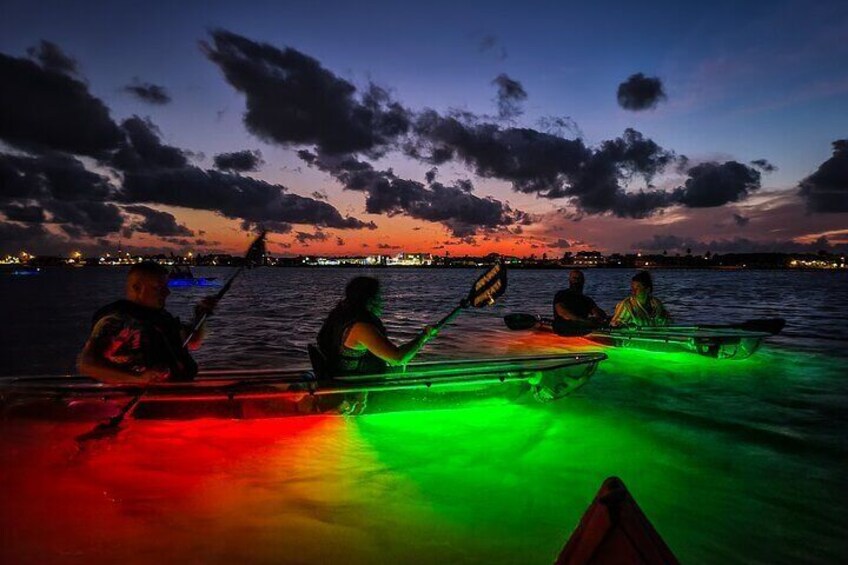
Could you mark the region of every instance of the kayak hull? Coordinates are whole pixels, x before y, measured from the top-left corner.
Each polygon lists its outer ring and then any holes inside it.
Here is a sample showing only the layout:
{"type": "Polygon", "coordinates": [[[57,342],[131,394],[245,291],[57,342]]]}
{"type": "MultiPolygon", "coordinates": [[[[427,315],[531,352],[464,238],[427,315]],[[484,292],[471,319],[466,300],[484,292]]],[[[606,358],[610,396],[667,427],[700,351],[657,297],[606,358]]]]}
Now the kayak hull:
{"type": "Polygon", "coordinates": [[[625,328],[591,332],[585,337],[591,341],[600,345],[660,352],[687,352],[721,360],[740,360],[748,358],[758,350],[764,339],[771,334],[730,329],[714,329],[693,327],[669,326],[656,328],[625,328]]]}
{"type": "Polygon", "coordinates": [[[406,371],[318,381],[309,370],[231,370],[202,372],[194,382],[156,384],[145,389],[138,384],[106,385],[86,377],[34,377],[3,379],[0,383],[0,414],[4,418],[29,418],[53,420],[98,421],[116,416],[131,399],[144,393],[132,412],[132,418],[179,420],[203,418],[252,419],[323,414],[350,414],[457,408],[476,400],[512,401],[529,398],[544,402],[562,398],[585,384],[605,357],[603,353],[585,354],[468,361],[423,363],[409,366],[406,371]]]}
{"type": "Polygon", "coordinates": [[[580,565],[588,563],[603,565],[621,564],[658,565],[677,565],[679,562],[632,497],[621,480],[616,477],[609,477],[604,482],[594,500],[584,514],[556,561],[556,565],[580,565]]]}

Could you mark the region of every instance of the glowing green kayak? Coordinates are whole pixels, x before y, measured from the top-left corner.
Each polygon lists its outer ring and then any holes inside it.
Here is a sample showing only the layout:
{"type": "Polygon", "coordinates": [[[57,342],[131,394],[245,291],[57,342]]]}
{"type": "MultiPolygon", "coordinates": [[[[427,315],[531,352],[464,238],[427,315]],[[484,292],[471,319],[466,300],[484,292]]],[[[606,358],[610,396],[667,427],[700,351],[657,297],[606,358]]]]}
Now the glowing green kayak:
{"type": "Polygon", "coordinates": [[[49,419],[98,420],[115,416],[133,397],[142,396],[132,412],[133,418],[177,419],[212,418],[264,418],[329,413],[359,413],[458,407],[476,399],[499,398],[514,400],[525,395],[543,402],[562,398],[586,383],[606,355],[601,352],[549,356],[428,362],[409,365],[404,371],[316,380],[311,370],[222,370],[201,372],[195,381],[183,383],[159,383],[145,388],[138,384],[106,384],[81,376],[16,377],[0,379],[0,417],[25,417],[49,419]]]}
{"type": "Polygon", "coordinates": [[[503,317],[508,328],[515,331],[525,330],[554,331],[565,338],[580,337],[602,345],[665,352],[689,352],[719,359],[744,359],[751,356],[758,349],[765,338],[779,333],[785,325],[785,320],[781,318],[753,319],[734,324],[648,327],[600,327],[582,322],[561,321],[556,323],[549,319],[530,314],[516,313],[503,317]]]}

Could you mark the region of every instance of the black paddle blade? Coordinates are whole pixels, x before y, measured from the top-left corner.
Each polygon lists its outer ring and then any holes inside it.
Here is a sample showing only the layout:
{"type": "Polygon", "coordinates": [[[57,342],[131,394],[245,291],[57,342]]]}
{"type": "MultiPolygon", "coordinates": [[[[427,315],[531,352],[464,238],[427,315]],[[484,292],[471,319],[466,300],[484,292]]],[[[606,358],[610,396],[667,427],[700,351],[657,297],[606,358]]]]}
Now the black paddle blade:
{"type": "Polygon", "coordinates": [[[524,313],[515,313],[513,314],[508,314],[503,318],[506,325],[510,330],[517,331],[533,329],[539,325],[539,318],[535,315],[524,313]]]}
{"type": "Polygon", "coordinates": [[[731,326],[743,330],[755,332],[762,332],[769,333],[773,335],[780,333],[785,326],[786,320],[782,318],[771,318],[767,319],[753,319],[731,326]]]}
{"type": "Polygon", "coordinates": [[[78,443],[82,444],[89,441],[99,440],[111,438],[117,435],[120,430],[120,425],[111,425],[111,421],[110,423],[101,423],[91,430],[85,433],[79,435],[75,438],[78,443]]]}
{"type": "Polygon", "coordinates": [[[261,266],[265,263],[266,247],[265,243],[267,232],[263,229],[259,235],[250,246],[245,256],[245,264],[249,267],[261,266]]]}
{"type": "Polygon", "coordinates": [[[507,278],[506,269],[502,262],[498,262],[480,277],[475,282],[467,298],[468,305],[478,308],[484,306],[490,305],[507,290],[507,278]]]}

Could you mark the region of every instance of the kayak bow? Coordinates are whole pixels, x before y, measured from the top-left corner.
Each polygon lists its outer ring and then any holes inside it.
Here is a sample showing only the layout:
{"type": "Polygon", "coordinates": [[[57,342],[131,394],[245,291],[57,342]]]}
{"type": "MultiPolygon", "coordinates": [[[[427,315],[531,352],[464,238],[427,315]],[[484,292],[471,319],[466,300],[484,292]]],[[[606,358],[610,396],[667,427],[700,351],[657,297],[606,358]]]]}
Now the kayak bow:
{"type": "Polygon", "coordinates": [[[600,565],[610,564],[675,565],[678,561],[629,493],[622,481],[616,477],[609,477],[604,482],[594,500],[585,513],[557,559],[556,565],[573,565],[590,563],[600,565]]]}

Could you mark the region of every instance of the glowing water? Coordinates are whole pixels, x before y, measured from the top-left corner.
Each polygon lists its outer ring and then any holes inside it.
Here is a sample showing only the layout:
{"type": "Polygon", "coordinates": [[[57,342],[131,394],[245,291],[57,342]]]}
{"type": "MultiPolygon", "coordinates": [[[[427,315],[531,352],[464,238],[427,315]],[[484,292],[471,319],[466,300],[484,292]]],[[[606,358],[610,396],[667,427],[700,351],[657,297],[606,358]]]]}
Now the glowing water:
{"type": "MultiPolygon", "coordinates": [[[[131,422],[114,441],[97,444],[78,454],[72,438],[87,425],[7,421],[0,423],[0,558],[3,563],[183,562],[292,562],[551,563],[605,477],[618,474],[681,561],[691,563],[767,563],[840,562],[848,553],[848,480],[844,471],[848,453],[848,386],[845,357],[830,352],[832,341],[773,339],[753,357],[744,361],[717,361],[684,354],[652,354],[608,349],[609,358],[588,385],[571,397],[550,405],[472,405],[463,410],[395,413],[351,418],[316,417],[261,421],[131,422]]],[[[439,355],[540,353],[591,348],[585,341],[486,328],[492,319],[469,315],[437,342],[439,355]]],[[[279,301],[247,285],[236,302],[243,308],[249,296],[269,307],[257,310],[221,310],[217,328],[224,345],[210,350],[205,362],[222,365],[220,349],[237,349],[225,320],[238,315],[242,333],[249,323],[268,332],[304,319],[305,333],[288,332],[258,348],[258,359],[266,365],[284,350],[310,338],[307,311],[291,305],[300,289],[288,288],[286,312],[269,306],[279,301]]],[[[394,329],[410,333],[419,319],[436,318],[453,297],[450,287],[474,276],[467,272],[448,272],[433,294],[426,314],[419,298],[409,310],[401,309],[407,297],[390,297],[394,329]]],[[[782,295],[771,302],[747,302],[743,318],[780,315],[794,299],[782,295]]],[[[793,324],[809,333],[837,325],[819,309],[793,324]]],[[[507,306],[526,309],[547,290],[532,286],[507,306]]],[[[518,273],[513,275],[513,293],[524,285],[550,273],[518,273]]],[[[688,274],[660,273],[670,287],[686,289],[688,274]]],[[[692,293],[668,294],[679,310],[692,293]]],[[[432,289],[432,276],[426,275],[411,288],[432,289]]],[[[837,284],[828,291],[831,298],[846,290],[837,284]]],[[[175,309],[191,300],[175,294],[175,309]]],[[[711,310],[713,321],[728,314],[711,310]]],[[[414,295],[409,285],[394,290],[414,295]]],[[[590,273],[590,283],[603,274],[590,273]]]]}

